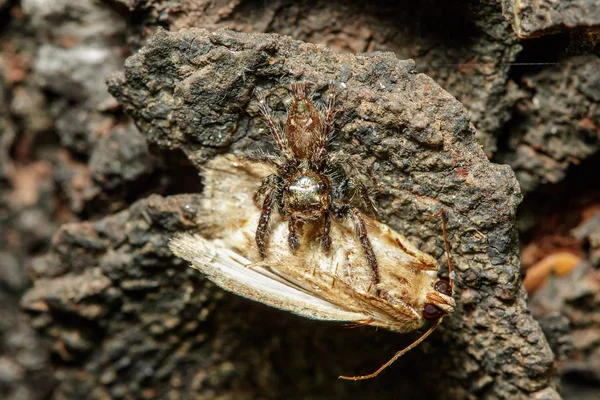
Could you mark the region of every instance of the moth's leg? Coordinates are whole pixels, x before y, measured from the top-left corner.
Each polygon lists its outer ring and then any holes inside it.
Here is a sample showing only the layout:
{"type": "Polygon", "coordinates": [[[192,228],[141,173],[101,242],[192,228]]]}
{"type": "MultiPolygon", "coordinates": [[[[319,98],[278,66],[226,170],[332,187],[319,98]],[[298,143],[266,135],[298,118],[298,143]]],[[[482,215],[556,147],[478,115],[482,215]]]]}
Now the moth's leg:
{"type": "Polygon", "coordinates": [[[355,207],[347,205],[335,206],[335,213],[338,218],[352,218],[359,240],[364,251],[368,262],[373,272],[373,281],[375,284],[379,283],[380,279],[377,260],[370,241],[368,237],[365,221],[361,212],[355,207]]]}
{"type": "Polygon", "coordinates": [[[331,247],[331,238],[330,234],[331,226],[331,214],[329,211],[325,211],[323,218],[323,222],[320,235],[321,239],[321,245],[324,250],[329,251],[331,247]]]}
{"type": "Polygon", "coordinates": [[[300,244],[298,234],[296,228],[296,226],[297,218],[293,216],[290,216],[288,221],[289,233],[288,239],[289,245],[292,250],[296,250],[299,246],[300,244]]]}
{"type": "Polygon", "coordinates": [[[280,182],[282,180],[276,175],[270,175],[264,179],[259,191],[264,190],[265,194],[265,198],[264,198],[260,217],[255,236],[255,240],[260,254],[263,259],[266,255],[266,239],[268,232],[269,221],[273,206],[278,203],[278,199],[282,194],[280,182]]]}

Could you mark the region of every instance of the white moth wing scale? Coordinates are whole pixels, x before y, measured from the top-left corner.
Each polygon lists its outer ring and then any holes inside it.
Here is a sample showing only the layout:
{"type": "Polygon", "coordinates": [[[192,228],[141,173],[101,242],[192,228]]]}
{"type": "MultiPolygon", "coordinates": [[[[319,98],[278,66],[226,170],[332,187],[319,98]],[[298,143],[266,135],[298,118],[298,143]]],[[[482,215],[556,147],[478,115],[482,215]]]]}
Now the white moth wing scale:
{"type": "Polygon", "coordinates": [[[207,278],[223,289],[264,304],[309,318],[318,320],[360,322],[369,319],[367,315],[347,311],[336,305],[314,296],[299,287],[294,287],[291,283],[278,281],[272,272],[259,267],[249,267],[252,263],[240,255],[207,240],[198,235],[180,234],[171,239],[169,246],[175,255],[191,263],[191,266],[205,274],[207,278]]]}

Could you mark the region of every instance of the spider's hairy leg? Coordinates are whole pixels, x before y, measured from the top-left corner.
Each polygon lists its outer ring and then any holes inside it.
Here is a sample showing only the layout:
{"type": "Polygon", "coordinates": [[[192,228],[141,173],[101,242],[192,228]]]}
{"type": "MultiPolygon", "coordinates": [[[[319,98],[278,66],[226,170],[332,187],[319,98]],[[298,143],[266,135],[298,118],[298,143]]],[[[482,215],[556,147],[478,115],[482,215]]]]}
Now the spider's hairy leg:
{"type": "Polygon", "coordinates": [[[277,147],[281,153],[284,157],[289,158],[291,154],[288,148],[287,142],[283,132],[279,126],[277,126],[273,119],[269,108],[266,99],[260,90],[255,91],[259,104],[259,109],[261,113],[265,119],[269,127],[269,129],[275,141],[277,147]]]}
{"type": "Polygon", "coordinates": [[[362,214],[357,208],[345,204],[340,206],[334,205],[334,212],[337,218],[352,218],[354,223],[357,235],[365,253],[368,262],[373,272],[373,280],[376,285],[380,281],[378,263],[367,233],[366,224],[362,214]]]}
{"type": "Polygon", "coordinates": [[[331,238],[330,234],[331,226],[331,214],[329,211],[325,211],[323,218],[323,223],[320,234],[321,240],[321,245],[326,251],[330,250],[331,246],[331,238]]]}
{"type": "Polygon", "coordinates": [[[322,131],[320,134],[318,146],[313,159],[314,164],[318,166],[322,165],[325,159],[330,138],[333,123],[335,100],[336,96],[334,84],[332,80],[329,84],[327,108],[325,109],[322,125],[322,131]]]}
{"type": "Polygon", "coordinates": [[[261,186],[256,193],[254,199],[256,203],[260,195],[264,194],[264,197],[261,214],[255,235],[255,240],[260,254],[263,259],[266,255],[266,239],[268,232],[269,221],[272,210],[275,205],[280,206],[283,190],[281,183],[281,178],[274,174],[272,174],[263,179],[261,186]]]}
{"type": "Polygon", "coordinates": [[[276,155],[272,154],[268,154],[260,152],[250,152],[252,153],[242,155],[241,158],[250,162],[259,163],[264,163],[272,166],[279,169],[281,165],[280,162],[280,158],[276,155]]]}
{"type": "Polygon", "coordinates": [[[293,216],[290,216],[288,223],[289,233],[288,239],[289,245],[292,250],[297,250],[300,244],[300,243],[298,235],[296,228],[297,218],[293,216]]]}
{"type": "Polygon", "coordinates": [[[323,124],[323,131],[324,129],[323,135],[326,141],[327,140],[331,131],[332,124],[333,122],[334,108],[336,96],[335,87],[333,81],[329,82],[328,99],[327,108],[325,112],[325,116],[323,124]]]}

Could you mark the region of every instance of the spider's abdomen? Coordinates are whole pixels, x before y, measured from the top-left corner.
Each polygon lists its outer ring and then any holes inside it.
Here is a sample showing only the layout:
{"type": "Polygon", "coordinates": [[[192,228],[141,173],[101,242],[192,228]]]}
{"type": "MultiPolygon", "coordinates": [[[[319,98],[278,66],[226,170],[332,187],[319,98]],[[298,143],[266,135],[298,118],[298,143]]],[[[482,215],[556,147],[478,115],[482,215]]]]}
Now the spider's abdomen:
{"type": "Polygon", "coordinates": [[[288,144],[297,159],[302,160],[310,159],[322,145],[323,127],[319,112],[312,102],[305,98],[295,98],[291,105],[285,127],[285,133],[288,144]]]}
{"type": "Polygon", "coordinates": [[[307,169],[306,171],[301,171],[287,181],[284,194],[284,202],[287,214],[292,214],[298,217],[311,218],[319,217],[329,206],[329,185],[327,178],[307,169]]]}

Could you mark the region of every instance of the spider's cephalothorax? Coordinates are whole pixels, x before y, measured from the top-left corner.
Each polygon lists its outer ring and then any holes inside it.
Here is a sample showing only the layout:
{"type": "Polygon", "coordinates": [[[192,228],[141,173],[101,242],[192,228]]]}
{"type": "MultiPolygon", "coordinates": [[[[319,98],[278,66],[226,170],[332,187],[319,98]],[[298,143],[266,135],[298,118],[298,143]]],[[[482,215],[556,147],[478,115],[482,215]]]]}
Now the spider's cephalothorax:
{"type": "Polygon", "coordinates": [[[268,163],[276,167],[277,172],[266,177],[255,195],[255,201],[262,209],[255,238],[261,256],[266,256],[266,240],[271,212],[275,208],[289,223],[289,245],[294,250],[299,247],[298,224],[309,221],[320,222],[320,239],[323,248],[327,250],[331,247],[330,231],[332,218],[351,218],[363,249],[373,272],[375,283],[379,282],[377,261],[368,237],[362,213],[346,201],[350,194],[358,194],[370,211],[375,212],[375,208],[363,184],[347,175],[352,164],[350,158],[340,153],[329,154],[327,150],[332,123],[334,104],[334,85],[330,84],[327,108],[321,112],[307,95],[305,82],[292,84],[293,97],[288,113],[287,119],[283,130],[274,122],[264,97],[258,92],[259,106],[272,134],[280,154],[276,155],[256,154],[248,156],[250,160],[268,163]],[[334,188],[330,171],[343,171],[346,176],[334,188]]]}

